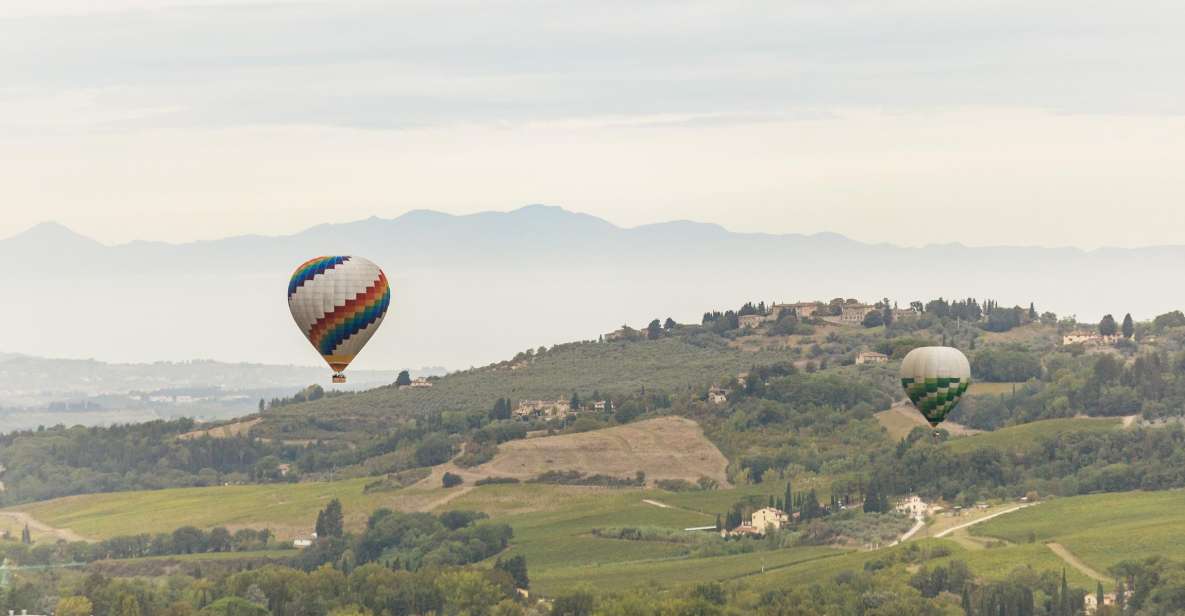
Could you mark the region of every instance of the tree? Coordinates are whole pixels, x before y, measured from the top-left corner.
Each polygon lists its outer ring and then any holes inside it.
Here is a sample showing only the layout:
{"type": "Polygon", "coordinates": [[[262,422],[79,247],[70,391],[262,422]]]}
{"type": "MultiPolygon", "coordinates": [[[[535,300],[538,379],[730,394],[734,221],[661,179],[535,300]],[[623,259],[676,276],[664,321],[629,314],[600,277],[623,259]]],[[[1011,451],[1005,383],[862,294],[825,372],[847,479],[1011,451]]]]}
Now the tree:
{"type": "Polygon", "coordinates": [[[969,583],[962,588],[961,602],[961,606],[964,612],[965,616],[973,616],[973,611],[971,599],[970,587],[969,583]]]}
{"type": "Polygon", "coordinates": [[[525,556],[517,555],[504,561],[500,557],[495,564],[495,568],[505,571],[511,576],[515,583],[516,588],[529,589],[530,585],[526,560],[525,556]]]}
{"type": "Polygon", "coordinates": [[[660,338],[663,333],[662,323],[658,319],[654,319],[649,324],[647,328],[647,339],[654,340],[660,338]]]}
{"type": "Polygon", "coordinates": [[[574,411],[580,410],[582,407],[582,401],[577,392],[573,392],[569,402],[570,408],[574,411]]]}
{"type": "Polygon", "coordinates": [[[874,310],[867,313],[862,322],[863,327],[870,328],[880,326],[885,324],[883,315],[881,311],[874,310]]]}
{"type": "Polygon", "coordinates": [[[26,524],[22,530],[21,543],[27,545],[32,545],[31,533],[28,525],[26,524]]]}
{"type": "Polygon", "coordinates": [[[442,484],[444,488],[451,488],[462,484],[464,481],[462,477],[450,472],[446,472],[442,477],[442,484]]]}
{"type": "Polygon", "coordinates": [[[406,370],[402,370],[398,375],[395,384],[398,387],[409,386],[411,383],[410,373],[406,370]]]}
{"type": "Polygon", "coordinates": [[[124,593],[120,597],[113,612],[112,616],[141,616],[141,608],[139,602],[134,594],[128,593],[124,593]]]}
{"type": "Polygon", "coordinates": [[[265,410],[265,400],[261,397],[258,403],[258,409],[259,413],[263,413],[265,410]]]}
{"type": "Polygon", "coordinates": [[[1126,314],[1122,323],[1122,329],[1121,329],[1123,337],[1130,340],[1134,334],[1134,324],[1133,319],[1130,313],[1126,314]]]}
{"type": "Polygon", "coordinates": [[[87,597],[81,596],[68,596],[60,599],[55,610],[55,616],[91,616],[94,612],[94,607],[91,601],[87,597]]]}
{"type": "Polygon", "coordinates": [[[674,329],[678,324],[669,316],[664,323],[663,326],[665,330],[670,331],[674,329]]]}
{"type": "Polygon", "coordinates": [[[594,608],[594,598],[591,592],[583,590],[564,595],[556,598],[551,611],[552,616],[591,616],[594,608]]]}
{"type": "Polygon", "coordinates": [[[1116,334],[1118,327],[1114,317],[1110,314],[1106,314],[1099,323],[1098,329],[1101,335],[1106,336],[1112,336],[1116,334]]]}
{"type": "Polygon", "coordinates": [[[492,420],[507,420],[511,418],[510,399],[498,398],[488,416],[492,420]]]}
{"type": "Polygon", "coordinates": [[[319,538],[342,537],[344,533],[344,519],[341,501],[335,498],[329,502],[323,510],[319,513],[315,527],[315,532],[319,538]]]}
{"type": "Polygon", "coordinates": [[[419,466],[433,466],[444,463],[452,457],[453,447],[445,435],[438,433],[434,433],[425,437],[415,451],[414,457],[416,462],[419,466]]]}
{"type": "Polygon", "coordinates": [[[179,554],[188,554],[201,553],[205,551],[206,543],[206,535],[199,529],[192,526],[186,526],[174,530],[172,536],[174,548],[175,552],[179,554]]]}
{"type": "Polygon", "coordinates": [[[874,482],[868,485],[862,510],[866,513],[879,513],[883,512],[881,505],[881,498],[876,483],[874,482]]]}
{"type": "Polygon", "coordinates": [[[231,536],[228,530],[224,527],[216,527],[210,531],[208,541],[208,550],[215,552],[226,552],[231,550],[231,536]]]}
{"type": "Polygon", "coordinates": [[[1101,581],[1097,582],[1096,597],[1096,605],[1101,609],[1104,604],[1104,589],[1101,581]]]}

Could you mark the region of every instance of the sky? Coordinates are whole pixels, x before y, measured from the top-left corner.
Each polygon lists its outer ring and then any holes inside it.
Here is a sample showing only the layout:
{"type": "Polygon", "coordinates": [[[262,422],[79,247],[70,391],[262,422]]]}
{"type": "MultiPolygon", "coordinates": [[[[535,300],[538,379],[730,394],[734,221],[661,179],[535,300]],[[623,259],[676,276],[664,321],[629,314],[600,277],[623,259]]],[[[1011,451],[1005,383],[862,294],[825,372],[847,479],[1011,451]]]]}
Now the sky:
{"type": "Polygon", "coordinates": [[[1109,3],[1057,2],[485,2],[201,2],[133,0],[41,0],[0,6],[0,238],[52,219],[108,244],[144,239],[180,242],[248,233],[286,234],[311,226],[428,208],[458,214],[546,203],[599,216],[624,227],[683,218],[721,224],[732,230],[780,233],[838,232],[858,240],[909,245],[955,242],[971,245],[1132,246],[1185,243],[1185,80],[1180,79],[1185,6],[1175,2],[1109,3]]]}

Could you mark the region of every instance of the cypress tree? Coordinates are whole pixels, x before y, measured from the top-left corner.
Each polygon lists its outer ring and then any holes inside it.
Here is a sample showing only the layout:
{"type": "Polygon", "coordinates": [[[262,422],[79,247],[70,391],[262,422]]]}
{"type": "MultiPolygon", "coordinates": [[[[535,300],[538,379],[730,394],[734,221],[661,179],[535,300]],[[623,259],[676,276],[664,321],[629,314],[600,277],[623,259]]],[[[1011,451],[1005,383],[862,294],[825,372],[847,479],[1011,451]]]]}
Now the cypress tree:
{"type": "Polygon", "coordinates": [[[26,545],[32,545],[31,532],[27,523],[22,530],[21,542],[26,545]]]}
{"type": "Polygon", "coordinates": [[[973,612],[969,583],[962,588],[961,605],[965,615],[966,616],[973,616],[973,612]]]}

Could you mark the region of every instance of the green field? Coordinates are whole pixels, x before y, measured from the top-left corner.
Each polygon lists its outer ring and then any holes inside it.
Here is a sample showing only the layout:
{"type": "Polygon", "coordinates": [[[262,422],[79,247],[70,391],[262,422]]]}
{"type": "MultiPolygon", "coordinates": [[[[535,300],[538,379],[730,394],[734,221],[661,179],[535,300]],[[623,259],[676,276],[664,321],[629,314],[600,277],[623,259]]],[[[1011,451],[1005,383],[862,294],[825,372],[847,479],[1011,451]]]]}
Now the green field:
{"type": "Polygon", "coordinates": [[[963,453],[986,447],[991,447],[1006,450],[1022,449],[1037,443],[1042,439],[1052,437],[1064,432],[1104,432],[1120,428],[1123,420],[1119,418],[1062,418],[1056,419],[1044,420],[1002,428],[995,431],[976,434],[951,440],[945,445],[955,452],[963,453]]]}
{"type": "Polygon", "coordinates": [[[991,395],[1010,394],[1024,385],[1024,383],[996,382],[991,382],[973,381],[966,394],[968,396],[984,396],[991,395]]]}
{"type": "Polygon", "coordinates": [[[619,590],[645,586],[671,587],[702,582],[739,580],[762,575],[768,576],[781,569],[799,566],[813,569],[841,559],[845,552],[829,547],[801,547],[714,557],[666,559],[654,558],[629,562],[604,563],[591,565],[548,568],[532,575],[532,588],[537,588],[545,594],[583,584],[599,588],[619,590]]]}
{"type": "Polygon", "coordinates": [[[282,539],[310,533],[318,510],[334,497],[342,500],[349,521],[359,523],[376,507],[398,505],[394,492],[363,495],[363,487],[368,480],[225,486],[98,494],[69,497],[14,508],[29,513],[40,521],[57,528],[68,528],[88,538],[99,539],[143,533],[169,532],[187,524],[208,529],[216,526],[270,528],[282,539]]]}
{"type": "Polygon", "coordinates": [[[1081,496],[1054,500],[988,521],[973,528],[974,535],[998,537],[1015,542],[1027,542],[1031,532],[1038,544],[1049,541],[1060,543],[1089,566],[1105,574],[1108,568],[1126,559],[1141,559],[1152,554],[1178,559],[1185,558],[1185,490],[1151,492],[1126,492],[1081,496]]]}

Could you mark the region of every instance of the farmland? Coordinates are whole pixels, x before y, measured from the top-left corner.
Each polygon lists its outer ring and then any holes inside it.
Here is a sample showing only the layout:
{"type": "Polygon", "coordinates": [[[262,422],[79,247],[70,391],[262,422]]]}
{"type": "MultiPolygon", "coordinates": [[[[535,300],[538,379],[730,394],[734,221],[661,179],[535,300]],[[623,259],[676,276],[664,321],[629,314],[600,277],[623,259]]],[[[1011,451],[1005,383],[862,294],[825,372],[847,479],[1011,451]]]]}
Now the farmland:
{"type": "Polygon", "coordinates": [[[1014,543],[1022,543],[1033,539],[1037,546],[1045,542],[1058,542],[1092,568],[1103,572],[1123,560],[1140,559],[1150,554],[1159,554],[1171,558],[1185,558],[1185,521],[1180,514],[1185,508],[1185,492],[1178,490],[1150,492],[1129,492],[1089,495],[1058,499],[986,522],[971,531],[976,535],[1001,538],[1014,543]]]}
{"type": "Polygon", "coordinates": [[[947,445],[952,451],[963,453],[982,448],[995,448],[1003,450],[1022,449],[1033,445],[1041,440],[1066,432],[1104,432],[1119,429],[1123,423],[1122,418],[1088,418],[1082,417],[1043,420],[1004,428],[995,431],[981,433],[950,441],[947,445]]]}

